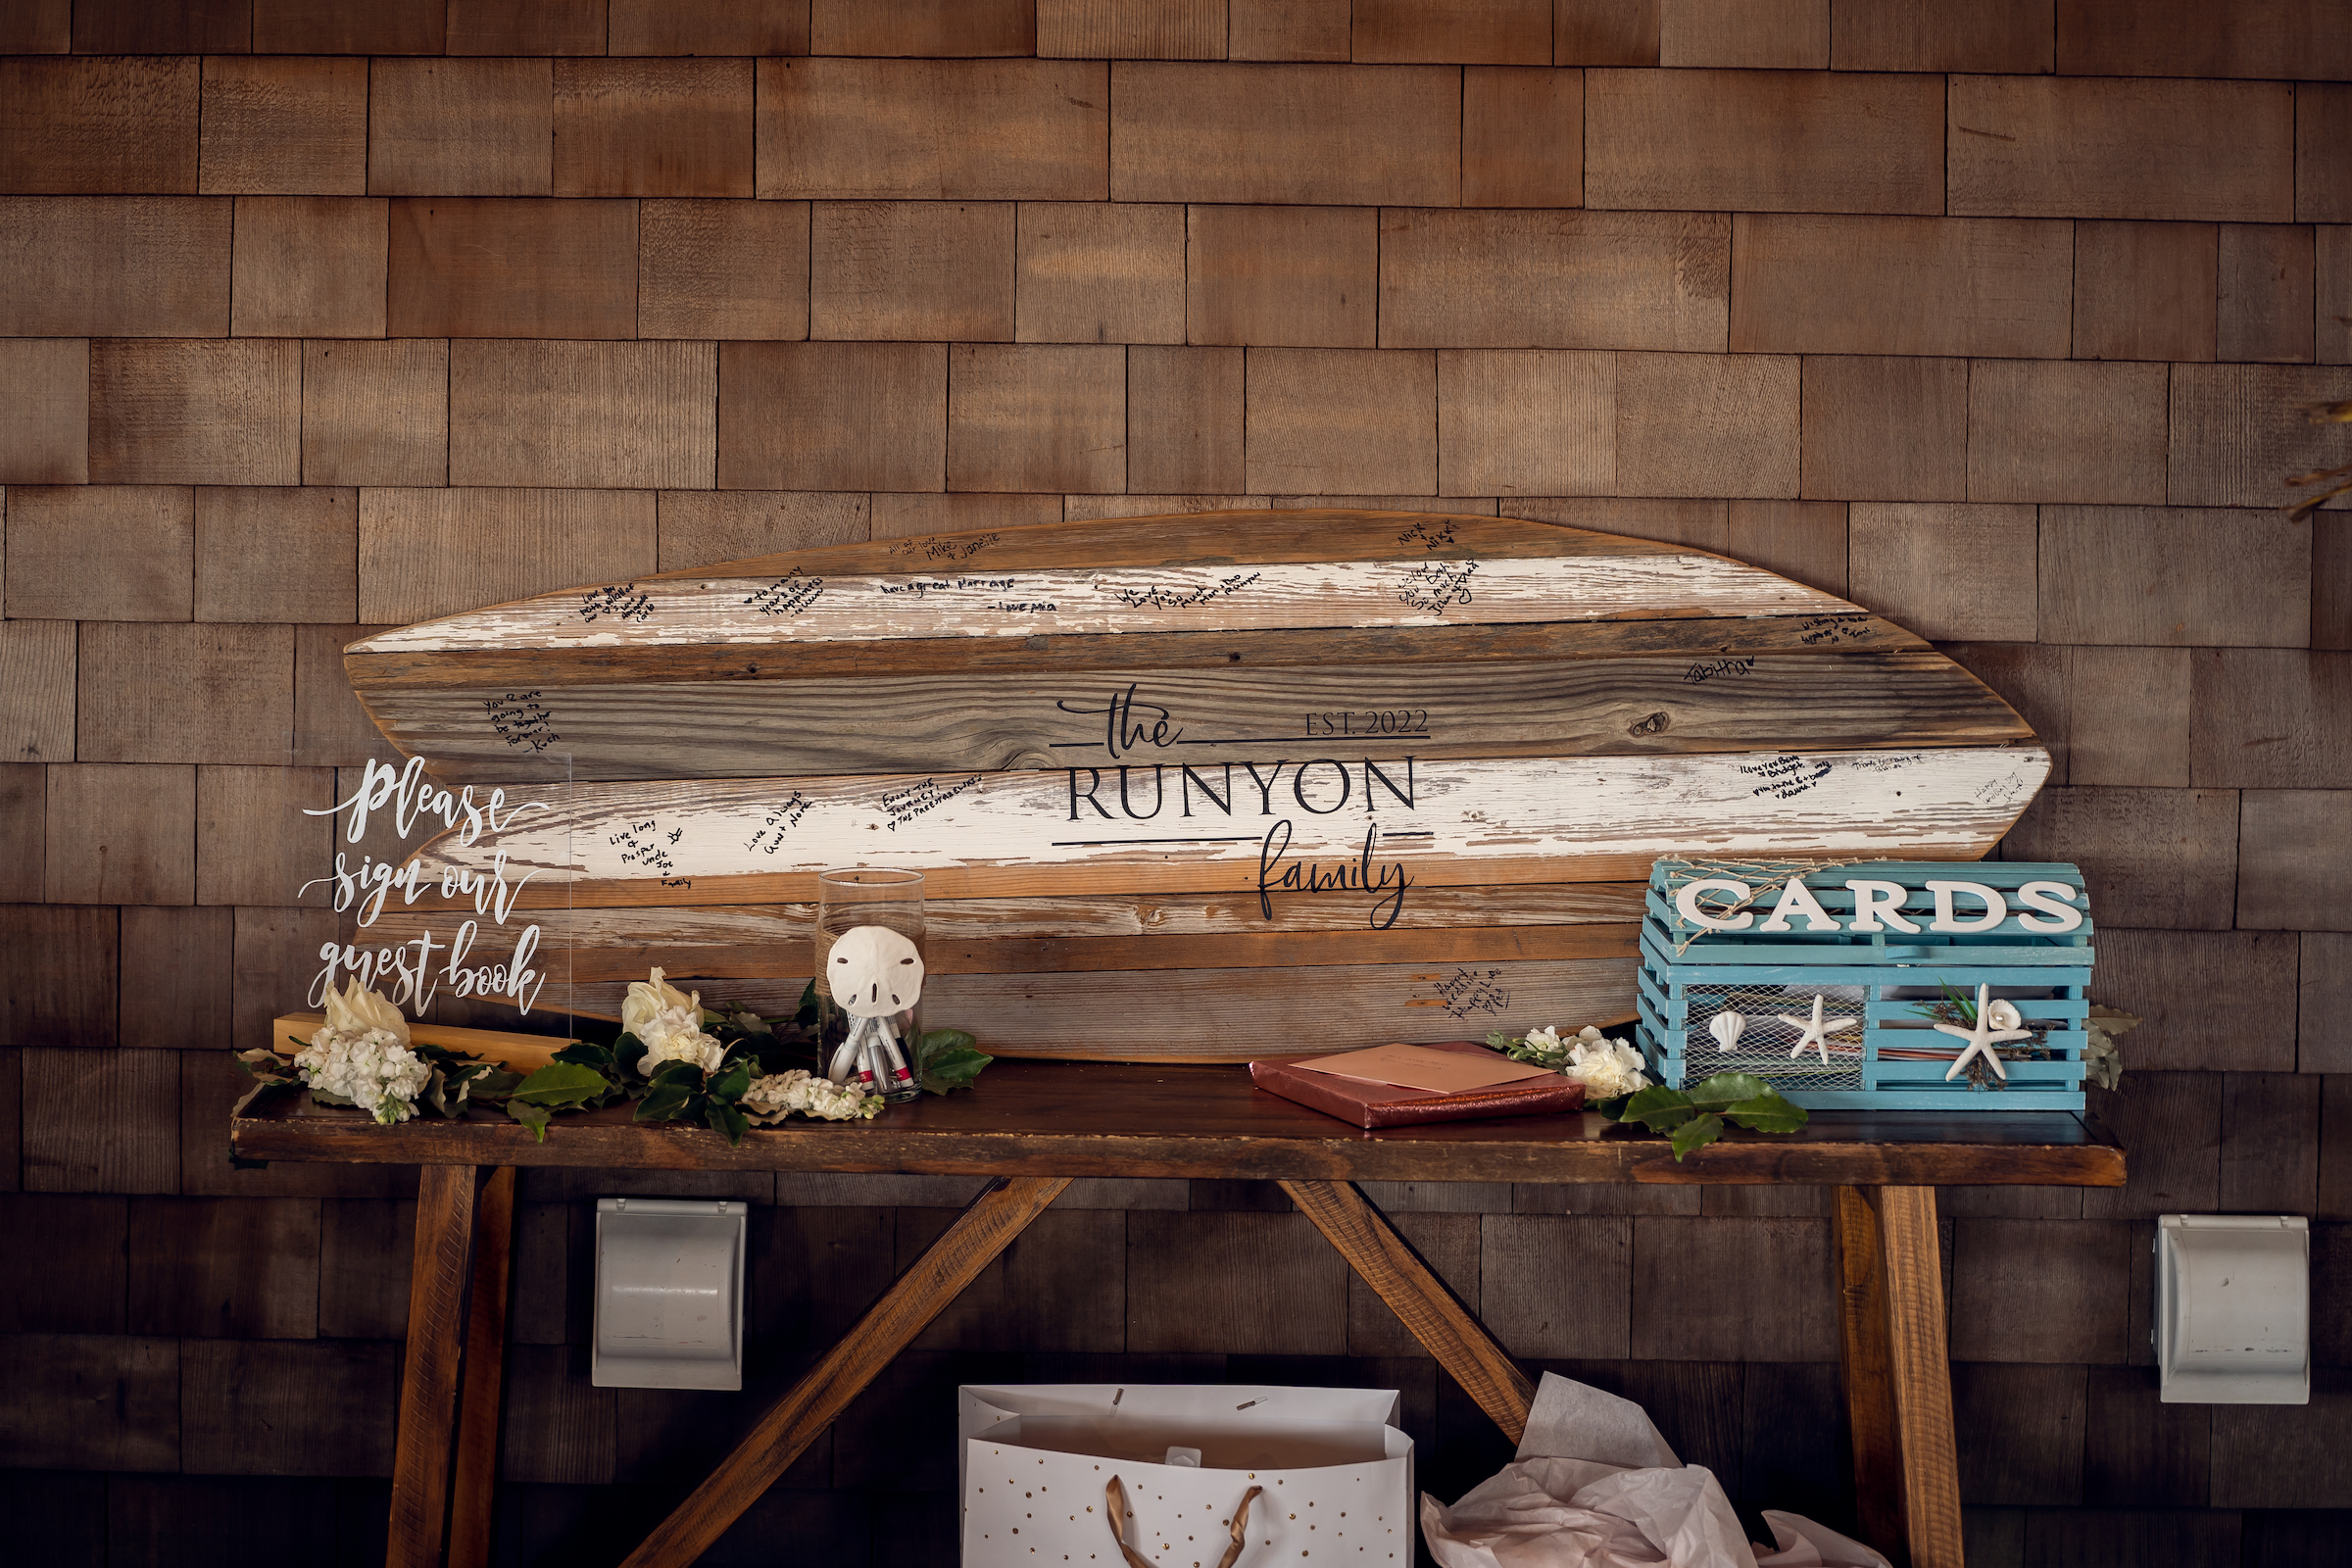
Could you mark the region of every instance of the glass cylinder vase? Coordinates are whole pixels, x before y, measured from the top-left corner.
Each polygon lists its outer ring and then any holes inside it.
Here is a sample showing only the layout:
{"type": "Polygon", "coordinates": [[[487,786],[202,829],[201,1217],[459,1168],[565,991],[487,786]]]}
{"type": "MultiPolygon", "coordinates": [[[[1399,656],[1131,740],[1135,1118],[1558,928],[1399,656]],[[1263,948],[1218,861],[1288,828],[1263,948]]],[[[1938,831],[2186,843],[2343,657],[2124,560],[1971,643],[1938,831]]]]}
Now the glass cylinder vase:
{"type": "Polygon", "coordinates": [[[906,939],[926,965],[923,877],[920,872],[861,866],[829,870],[819,874],[819,900],[814,933],[812,973],[819,1008],[819,1039],[835,1082],[858,1082],[895,1103],[919,1098],[922,1092],[913,1071],[922,1027],[920,991],[903,1004],[877,1013],[870,997],[861,1004],[836,995],[831,976],[836,942],[859,927],[879,927],[906,939]]]}

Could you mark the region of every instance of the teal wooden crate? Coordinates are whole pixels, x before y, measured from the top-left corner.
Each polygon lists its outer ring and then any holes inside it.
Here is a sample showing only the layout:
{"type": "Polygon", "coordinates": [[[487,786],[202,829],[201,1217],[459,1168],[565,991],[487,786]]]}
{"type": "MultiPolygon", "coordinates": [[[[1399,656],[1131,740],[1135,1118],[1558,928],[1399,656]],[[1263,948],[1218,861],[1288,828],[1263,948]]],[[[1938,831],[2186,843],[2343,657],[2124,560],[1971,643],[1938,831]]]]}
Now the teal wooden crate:
{"type": "Polygon", "coordinates": [[[2081,1110],[2093,929],[2081,873],[2072,864],[1757,861],[1671,858],[1654,863],[1645,899],[1639,990],[1638,1041],[1657,1080],[1674,1088],[1725,1071],[1751,1072],[1808,1109],[2047,1111],[2081,1110]],[[2016,1007],[2034,1038],[2002,1047],[2005,1081],[1982,1070],[1945,1080],[1967,1042],[1935,1030],[1935,1010],[1955,993],[1974,1005],[1980,985],[2016,1007]],[[1827,1047],[1790,1057],[1818,996],[1823,1009],[1827,1047]],[[1731,1050],[1723,1049],[1709,1027],[1726,1011],[1747,1020],[1731,1050]]]}

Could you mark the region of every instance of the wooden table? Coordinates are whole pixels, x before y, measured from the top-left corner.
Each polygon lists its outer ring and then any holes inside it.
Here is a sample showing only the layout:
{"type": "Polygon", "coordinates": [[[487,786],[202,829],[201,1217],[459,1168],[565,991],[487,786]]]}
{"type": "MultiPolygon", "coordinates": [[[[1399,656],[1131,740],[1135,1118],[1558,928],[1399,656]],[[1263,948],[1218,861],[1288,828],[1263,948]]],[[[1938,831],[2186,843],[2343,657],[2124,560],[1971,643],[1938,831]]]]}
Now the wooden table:
{"type": "Polygon", "coordinates": [[[1472,1398],[1516,1442],[1534,1394],[1530,1379],[1353,1184],[1359,1181],[1836,1185],[1841,1358],[1864,1537],[1919,1568],[1958,1568],[1963,1554],[1934,1191],[1940,1184],[2122,1185],[2124,1151],[2073,1114],[1817,1113],[1801,1134],[1769,1137],[1736,1132],[1678,1165],[1664,1142],[1584,1115],[1469,1122],[1367,1134],[1252,1088],[1243,1067],[1002,1061],[970,1092],[889,1109],[873,1123],[757,1130],[734,1150],[709,1131],[628,1123],[626,1106],[559,1120],[543,1145],[509,1120],[416,1121],[390,1128],[291,1096],[232,1121],[233,1144],[247,1158],[422,1165],[387,1562],[395,1568],[486,1565],[495,1466],[514,1167],[944,1173],[995,1178],[965,1211],[628,1559],[629,1568],[691,1564],[1002,1250],[1078,1176],[1275,1180],[1472,1398]]]}

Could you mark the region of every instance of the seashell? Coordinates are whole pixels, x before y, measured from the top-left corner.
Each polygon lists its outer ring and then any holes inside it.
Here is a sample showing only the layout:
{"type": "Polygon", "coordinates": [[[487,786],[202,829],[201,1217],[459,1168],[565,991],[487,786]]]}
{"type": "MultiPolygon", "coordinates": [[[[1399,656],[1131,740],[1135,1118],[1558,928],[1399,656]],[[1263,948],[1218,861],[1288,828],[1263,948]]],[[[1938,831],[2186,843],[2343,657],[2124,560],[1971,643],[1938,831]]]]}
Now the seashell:
{"type": "Polygon", "coordinates": [[[2022,1014],[2013,1003],[2005,999],[1990,1001],[1986,1009],[1987,1020],[1994,1030],[2014,1030],[2022,1027],[2022,1014]]]}
{"type": "Polygon", "coordinates": [[[1743,1033],[1746,1021],[1742,1015],[1735,1011],[1726,1010],[1714,1015],[1708,1026],[1709,1032],[1717,1042],[1719,1051],[1730,1052],[1743,1033]]]}

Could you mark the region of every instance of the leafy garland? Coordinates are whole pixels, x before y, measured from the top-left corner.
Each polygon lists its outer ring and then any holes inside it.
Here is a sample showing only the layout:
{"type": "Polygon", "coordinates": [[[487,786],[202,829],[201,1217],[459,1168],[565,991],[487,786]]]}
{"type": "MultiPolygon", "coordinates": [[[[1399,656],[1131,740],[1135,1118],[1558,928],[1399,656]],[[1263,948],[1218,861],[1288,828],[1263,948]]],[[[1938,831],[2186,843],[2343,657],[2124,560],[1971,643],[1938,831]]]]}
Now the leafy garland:
{"type": "Polygon", "coordinates": [[[1554,1030],[1539,1031],[1533,1038],[1490,1034],[1488,1044],[1512,1058],[1551,1067],[1592,1087],[1609,1088],[1630,1083],[1633,1087],[1592,1103],[1587,1107],[1614,1121],[1635,1123],[1668,1135],[1678,1164],[1691,1152],[1719,1139],[1727,1120],[1754,1132],[1793,1132],[1805,1126],[1810,1116],[1759,1076],[1735,1072],[1715,1074],[1686,1091],[1650,1084],[1629,1061],[1635,1055],[1622,1042],[1606,1040],[1590,1027],[1572,1041],[1561,1041],[1554,1030]]]}
{"type": "MultiPolygon", "coordinates": [[[[701,1008],[701,1030],[724,1048],[717,1065],[709,1069],[689,1060],[661,1060],[645,1071],[646,1043],[619,1025],[578,1019],[581,1041],[556,1053],[549,1064],[524,1076],[492,1059],[416,1041],[404,1049],[425,1071],[421,1085],[388,1111],[385,1104],[368,1105],[319,1087],[295,1058],[314,1044],[289,1035],[293,1055],[261,1049],[236,1053],[239,1062],[258,1085],[238,1108],[308,1087],[318,1103],[370,1109],[380,1121],[396,1121],[413,1112],[460,1119],[471,1105],[498,1106],[543,1143],[554,1116],[633,1100],[635,1122],[676,1121],[707,1126],[736,1147],[755,1120],[772,1125],[798,1109],[829,1119],[870,1118],[882,1108],[883,1100],[825,1080],[819,1054],[816,996],[811,982],[791,1017],[764,1018],[741,1005],[701,1008]]],[[[911,1066],[923,1090],[940,1096],[969,1085],[995,1058],[977,1050],[975,1037],[957,1029],[927,1030],[915,1043],[911,1066]]]]}

